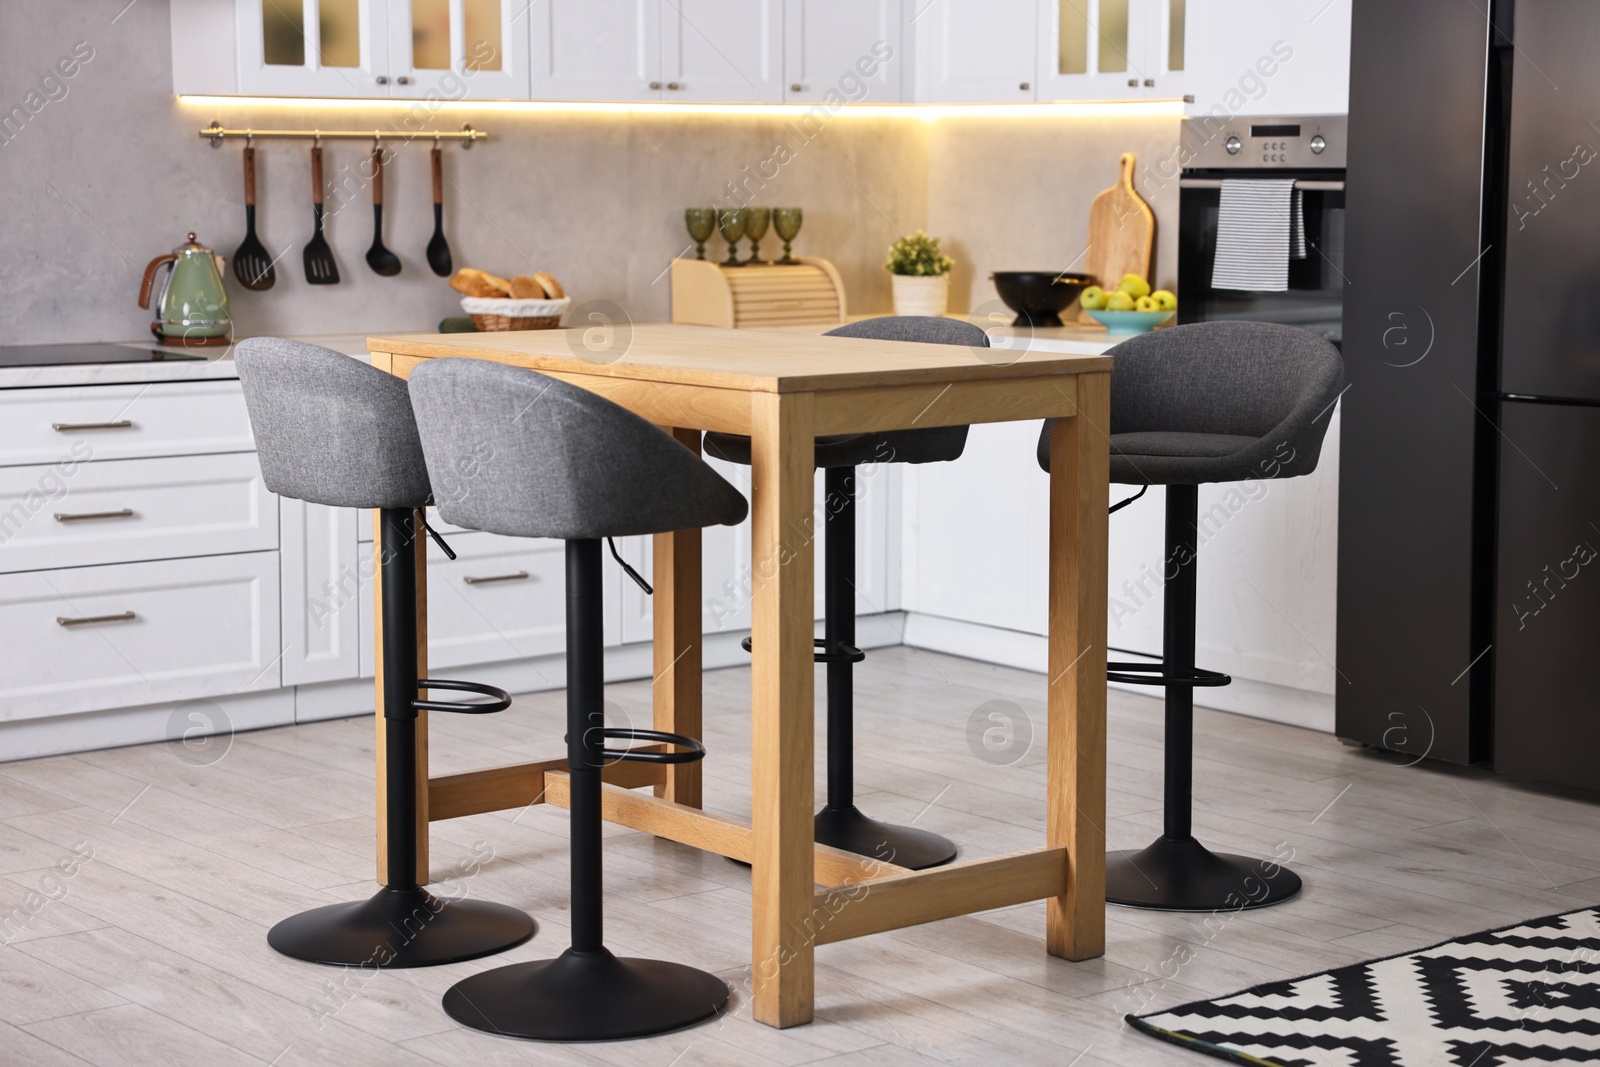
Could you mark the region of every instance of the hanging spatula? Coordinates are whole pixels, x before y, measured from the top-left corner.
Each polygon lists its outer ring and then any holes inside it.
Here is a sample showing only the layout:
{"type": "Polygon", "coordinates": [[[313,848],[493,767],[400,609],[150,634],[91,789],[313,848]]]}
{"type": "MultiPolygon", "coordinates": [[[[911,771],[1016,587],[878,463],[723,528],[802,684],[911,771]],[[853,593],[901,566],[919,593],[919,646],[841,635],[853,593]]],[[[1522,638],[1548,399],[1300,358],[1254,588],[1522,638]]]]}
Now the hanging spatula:
{"type": "Polygon", "coordinates": [[[382,148],[374,150],[371,158],[374,223],[373,243],[366,254],[366,261],[373,271],[382,276],[393,276],[400,273],[402,265],[398,257],[384,246],[382,237],[383,191],[382,148]]]}
{"type": "Polygon", "coordinates": [[[450,249],[442,230],[442,154],[437,142],[431,152],[434,230],[426,249],[426,259],[433,272],[438,276],[447,277],[453,273],[453,262],[450,249]]]}
{"type": "Polygon", "coordinates": [[[258,238],[255,226],[256,177],[254,148],[247,146],[243,151],[245,194],[245,208],[247,231],[243,241],[234,254],[233,265],[235,275],[246,288],[253,290],[269,290],[275,282],[274,262],[258,238]]]}
{"type": "Polygon", "coordinates": [[[323,233],[324,193],[322,151],[319,145],[311,149],[311,162],[313,189],[314,234],[303,250],[304,267],[308,283],[315,285],[337,284],[340,279],[337,266],[323,233]]]}

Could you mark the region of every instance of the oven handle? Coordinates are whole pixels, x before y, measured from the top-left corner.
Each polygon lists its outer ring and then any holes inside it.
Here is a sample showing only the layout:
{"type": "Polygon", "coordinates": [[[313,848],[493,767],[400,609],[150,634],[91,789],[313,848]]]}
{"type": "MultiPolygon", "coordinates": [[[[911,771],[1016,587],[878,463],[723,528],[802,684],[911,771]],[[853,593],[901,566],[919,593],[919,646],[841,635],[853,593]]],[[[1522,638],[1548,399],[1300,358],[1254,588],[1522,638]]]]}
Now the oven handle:
{"type": "MultiPolygon", "coordinates": [[[[1294,184],[1295,188],[1305,191],[1345,191],[1345,181],[1313,180],[1296,180],[1294,184]]],[[[1223,179],[1206,179],[1184,178],[1180,180],[1180,189],[1220,189],[1223,184],[1223,179]]]]}

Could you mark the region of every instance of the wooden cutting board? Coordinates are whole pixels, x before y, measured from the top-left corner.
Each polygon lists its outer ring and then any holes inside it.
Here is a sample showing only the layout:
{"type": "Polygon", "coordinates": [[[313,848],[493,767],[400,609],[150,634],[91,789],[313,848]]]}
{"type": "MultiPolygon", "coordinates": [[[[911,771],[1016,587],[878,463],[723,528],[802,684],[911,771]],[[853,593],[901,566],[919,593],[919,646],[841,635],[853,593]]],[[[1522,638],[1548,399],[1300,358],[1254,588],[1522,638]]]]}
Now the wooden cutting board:
{"type": "MultiPolygon", "coordinates": [[[[1095,277],[1102,289],[1113,290],[1125,274],[1132,273],[1148,279],[1155,231],[1155,220],[1152,210],[1134,189],[1135,156],[1125,152],[1120,158],[1120,173],[1118,182],[1095,197],[1090,208],[1087,238],[1088,244],[1080,270],[1095,277]]],[[[1094,320],[1080,311],[1079,322],[1094,325],[1094,320]]]]}

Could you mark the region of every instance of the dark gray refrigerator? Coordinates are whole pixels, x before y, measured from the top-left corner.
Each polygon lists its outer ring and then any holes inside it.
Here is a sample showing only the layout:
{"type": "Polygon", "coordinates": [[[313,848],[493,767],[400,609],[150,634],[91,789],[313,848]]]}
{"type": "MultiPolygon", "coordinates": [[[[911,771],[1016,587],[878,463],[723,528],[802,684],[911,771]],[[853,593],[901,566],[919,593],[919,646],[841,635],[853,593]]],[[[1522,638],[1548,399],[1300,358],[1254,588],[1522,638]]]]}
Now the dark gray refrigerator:
{"type": "Polygon", "coordinates": [[[1350,371],[1341,462],[1337,728],[1340,736],[1397,751],[1493,767],[1539,780],[1600,791],[1600,391],[1600,64],[1600,5],[1590,0],[1505,0],[1482,6],[1451,0],[1356,0],[1353,24],[1345,355],[1350,371]]]}

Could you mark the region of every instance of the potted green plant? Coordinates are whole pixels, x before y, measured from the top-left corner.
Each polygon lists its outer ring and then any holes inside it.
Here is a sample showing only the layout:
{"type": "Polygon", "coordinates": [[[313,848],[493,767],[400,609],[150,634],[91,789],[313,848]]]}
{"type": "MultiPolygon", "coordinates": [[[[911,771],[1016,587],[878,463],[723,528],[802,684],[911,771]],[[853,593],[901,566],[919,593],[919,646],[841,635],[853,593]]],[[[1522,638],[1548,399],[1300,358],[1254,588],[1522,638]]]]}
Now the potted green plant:
{"type": "Polygon", "coordinates": [[[913,234],[902,237],[891,245],[885,267],[892,275],[894,311],[898,315],[943,316],[948,306],[949,273],[953,267],[953,260],[941,253],[939,239],[919,230],[913,234]]]}

